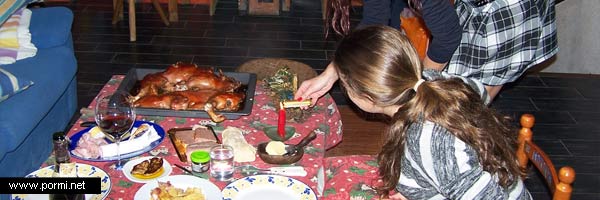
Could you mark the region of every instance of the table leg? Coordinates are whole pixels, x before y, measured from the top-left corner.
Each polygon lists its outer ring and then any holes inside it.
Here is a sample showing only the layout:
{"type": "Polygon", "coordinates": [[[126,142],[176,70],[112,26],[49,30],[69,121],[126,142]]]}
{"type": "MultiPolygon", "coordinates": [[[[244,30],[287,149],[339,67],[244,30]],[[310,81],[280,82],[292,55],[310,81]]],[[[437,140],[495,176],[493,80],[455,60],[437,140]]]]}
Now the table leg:
{"type": "Polygon", "coordinates": [[[123,0],[113,0],[113,11],[112,22],[113,26],[115,24],[119,21],[123,19],[123,0]]]}
{"type": "Polygon", "coordinates": [[[135,40],[136,42],[136,17],[135,4],[135,0],[129,0],[129,19],[130,37],[130,41],[134,42],[135,40]]]}
{"type": "MultiPolygon", "coordinates": [[[[169,16],[169,21],[173,22],[177,22],[178,20],[178,1],[176,0],[169,0],[168,4],[169,16]]],[[[186,2],[189,4],[189,1],[186,2]]]]}
{"type": "Polygon", "coordinates": [[[158,13],[161,19],[166,26],[168,26],[170,25],[169,21],[166,16],[162,9],[161,4],[160,6],[159,0],[152,0],[152,3],[155,9],[158,13]]]}

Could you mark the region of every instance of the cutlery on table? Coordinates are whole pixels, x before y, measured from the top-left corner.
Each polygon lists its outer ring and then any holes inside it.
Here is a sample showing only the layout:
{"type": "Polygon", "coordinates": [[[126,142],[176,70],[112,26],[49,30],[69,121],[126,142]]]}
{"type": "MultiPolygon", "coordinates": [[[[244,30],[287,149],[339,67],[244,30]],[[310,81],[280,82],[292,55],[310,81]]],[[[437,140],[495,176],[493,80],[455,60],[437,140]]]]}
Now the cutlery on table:
{"type": "Polygon", "coordinates": [[[305,176],[308,174],[307,173],[302,166],[297,166],[275,167],[271,167],[267,169],[264,169],[258,168],[252,165],[245,165],[237,167],[240,171],[242,175],[247,176],[261,174],[273,174],[287,176],[305,176]]]}

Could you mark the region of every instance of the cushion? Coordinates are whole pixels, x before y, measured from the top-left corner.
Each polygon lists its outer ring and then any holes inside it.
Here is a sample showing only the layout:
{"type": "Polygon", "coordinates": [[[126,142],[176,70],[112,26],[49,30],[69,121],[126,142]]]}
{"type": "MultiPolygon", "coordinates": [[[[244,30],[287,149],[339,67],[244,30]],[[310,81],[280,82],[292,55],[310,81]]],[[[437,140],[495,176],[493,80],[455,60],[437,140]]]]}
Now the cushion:
{"type": "Polygon", "coordinates": [[[41,9],[33,9],[30,27],[32,42],[38,49],[55,47],[64,45],[71,42],[71,29],[73,14],[67,7],[48,7],[41,9]]]}
{"type": "Polygon", "coordinates": [[[6,20],[10,18],[11,15],[28,2],[29,1],[23,0],[0,0],[0,24],[3,24],[6,20]]]}
{"type": "Polygon", "coordinates": [[[18,60],[35,56],[37,49],[31,42],[31,35],[29,32],[29,26],[31,18],[31,11],[27,9],[21,9],[11,16],[0,28],[0,64],[11,64],[18,60]]]}
{"type": "Polygon", "coordinates": [[[5,100],[15,94],[21,91],[26,89],[33,84],[33,82],[25,78],[21,77],[17,77],[11,73],[1,68],[0,69],[0,102],[4,101],[5,100]]]}

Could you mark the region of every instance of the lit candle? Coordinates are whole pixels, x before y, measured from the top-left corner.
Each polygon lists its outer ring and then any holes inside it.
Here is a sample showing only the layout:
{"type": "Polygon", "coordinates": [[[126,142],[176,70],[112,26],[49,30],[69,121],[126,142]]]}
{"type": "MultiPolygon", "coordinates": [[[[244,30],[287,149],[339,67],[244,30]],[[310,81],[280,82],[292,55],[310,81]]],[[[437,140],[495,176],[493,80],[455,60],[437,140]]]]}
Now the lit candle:
{"type": "Polygon", "coordinates": [[[278,133],[280,137],[282,140],[283,142],[285,139],[285,124],[286,116],[285,109],[282,102],[280,102],[280,105],[278,119],[278,133]]]}

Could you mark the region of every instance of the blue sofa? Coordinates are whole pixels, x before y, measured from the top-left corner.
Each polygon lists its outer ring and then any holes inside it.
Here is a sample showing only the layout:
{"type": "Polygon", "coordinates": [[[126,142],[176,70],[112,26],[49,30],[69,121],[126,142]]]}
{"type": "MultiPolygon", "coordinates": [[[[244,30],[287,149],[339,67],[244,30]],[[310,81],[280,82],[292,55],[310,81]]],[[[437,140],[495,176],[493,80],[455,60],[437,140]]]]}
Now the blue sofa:
{"type": "MultiPolygon", "coordinates": [[[[47,159],[52,150],[52,134],[65,129],[77,108],[76,75],[77,65],[74,53],[71,32],[71,27],[73,19],[73,13],[66,7],[49,7],[47,8],[32,8],[32,16],[30,26],[30,31],[32,35],[32,42],[38,49],[37,54],[33,57],[21,60],[9,65],[3,65],[2,68],[18,77],[26,77],[35,83],[29,88],[8,98],[0,103],[0,177],[22,177],[35,170],[47,159]]],[[[0,196],[0,199],[4,199],[8,196],[0,196]]]]}

